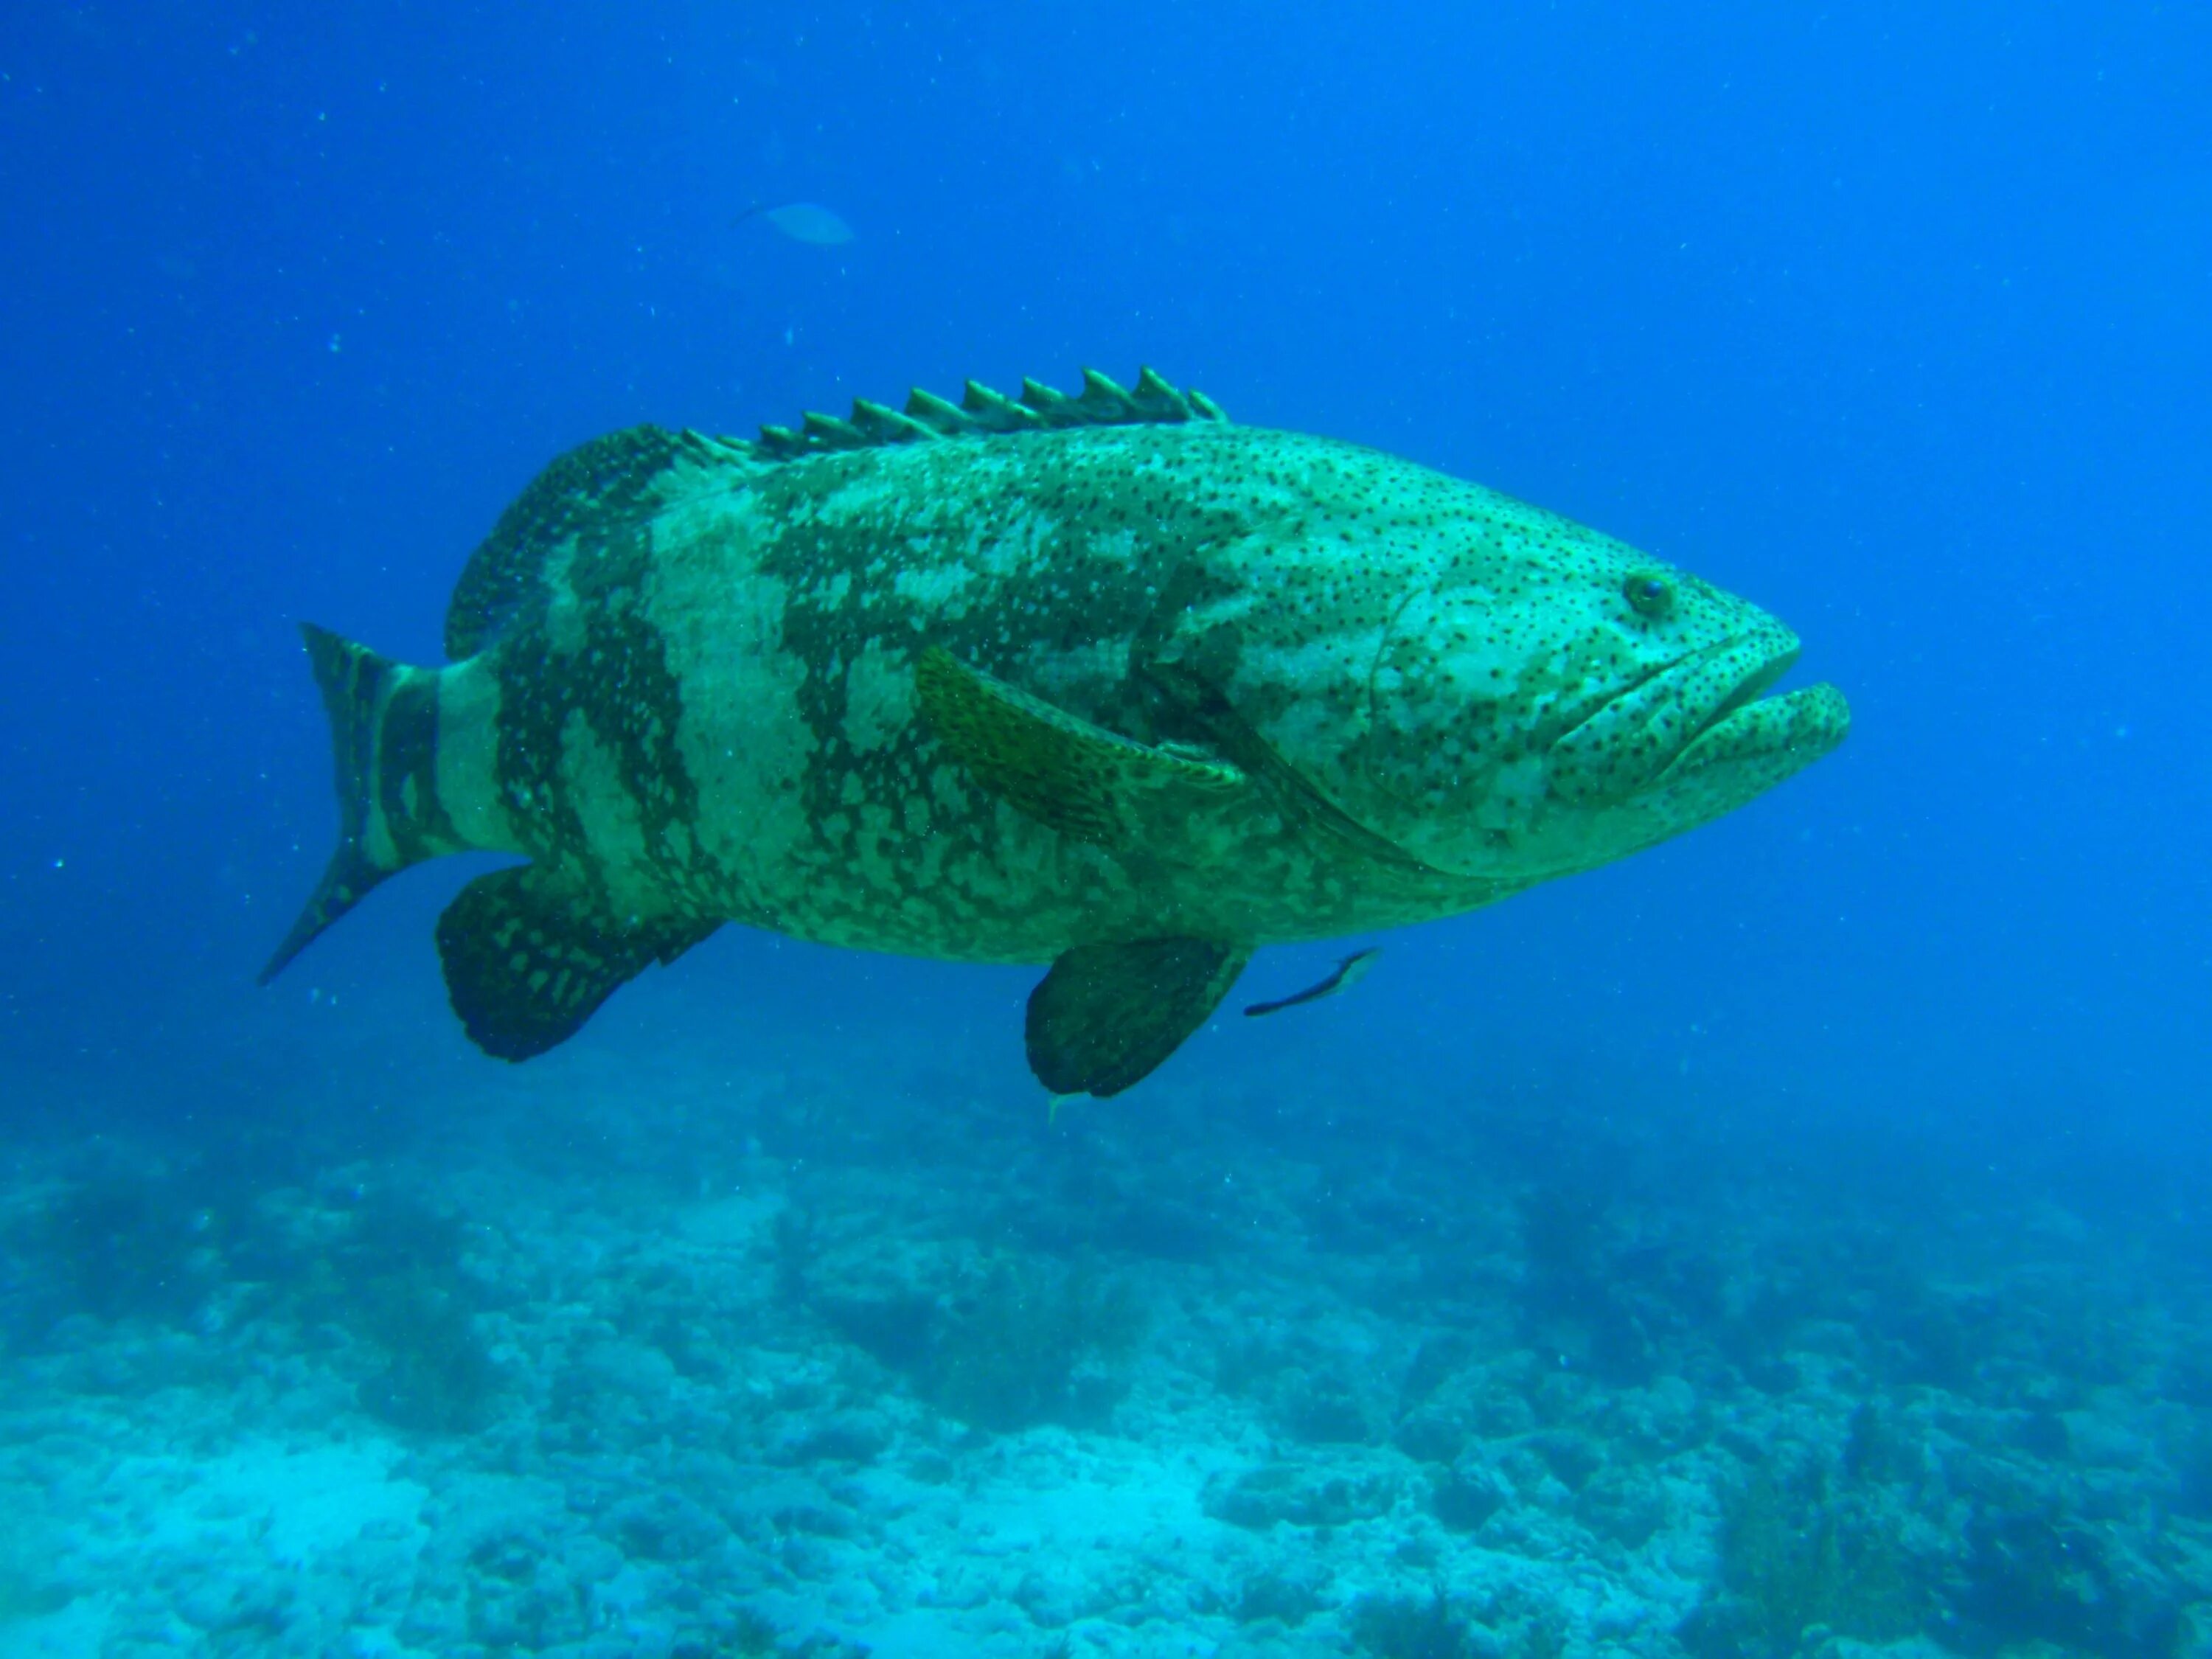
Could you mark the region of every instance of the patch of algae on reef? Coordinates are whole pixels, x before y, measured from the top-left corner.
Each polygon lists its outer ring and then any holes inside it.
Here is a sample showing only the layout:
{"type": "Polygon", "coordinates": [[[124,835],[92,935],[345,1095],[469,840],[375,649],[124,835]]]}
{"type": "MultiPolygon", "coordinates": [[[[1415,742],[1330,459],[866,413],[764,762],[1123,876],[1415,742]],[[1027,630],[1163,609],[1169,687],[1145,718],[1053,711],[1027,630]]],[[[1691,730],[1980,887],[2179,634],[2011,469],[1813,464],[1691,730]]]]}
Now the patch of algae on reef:
{"type": "Polygon", "coordinates": [[[962,1298],[944,1316],[923,1380],[924,1393],[941,1409],[977,1427],[1002,1431],[1060,1419],[1082,1419],[1099,1416],[1121,1390],[1114,1370],[1135,1348],[1144,1329],[1144,1314],[1125,1284],[1103,1283],[1080,1265],[1059,1269],[1035,1259],[1007,1257],[994,1262],[973,1297],[962,1298]]]}
{"type": "Polygon", "coordinates": [[[398,1192],[372,1192],[352,1210],[346,1226],[314,1262],[300,1296],[304,1307],[322,1309],[377,1351],[382,1364],[358,1386],[362,1407],[400,1429],[434,1433],[465,1433],[483,1427],[504,1382],[476,1327],[478,1292],[460,1268],[466,1226],[461,1218],[398,1192]]]}
{"type": "Polygon", "coordinates": [[[362,1407],[403,1431],[468,1433],[486,1423],[504,1382],[476,1327],[483,1294],[462,1262],[467,1231],[461,1218],[395,1187],[316,1195],[309,1172],[245,1158],[228,1161],[139,1154],[93,1160],[27,1212],[0,1223],[0,1243],[40,1270],[5,1310],[4,1334],[11,1345],[39,1349],[69,1344],[71,1318],[178,1326],[199,1331],[202,1371],[189,1380],[216,1384],[244,1352],[225,1348],[222,1335],[246,1322],[278,1322],[304,1331],[329,1327],[351,1338],[364,1370],[358,1386],[362,1407]]]}
{"type": "Polygon", "coordinates": [[[51,1551],[42,1534],[46,1523],[35,1495],[23,1488],[0,1488],[0,1630],[11,1623],[54,1613],[73,1599],[70,1592],[50,1581],[46,1570],[51,1551]]]}
{"type": "Polygon", "coordinates": [[[925,1250],[893,1269],[866,1249],[856,1257],[831,1246],[811,1213],[793,1208],[780,1214],[774,1232],[779,1296],[824,1322],[879,1364],[901,1376],[917,1397],[976,1429],[1000,1433],[1051,1421],[1079,1425],[1102,1422],[1127,1388],[1127,1363],[1140,1344],[1147,1322],[1141,1300],[1126,1281],[1103,1273],[1090,1262],[1013,1251],[925,1250]]]}
{"type": "Polygon", "coordinates": [[[1913,1585],[1897,1542],[1875,1521],[1826,1496],[1817,1480],[1810,1489],[1798,1489],[1762,1469],[1753,1475],[1729,1505],[1723,1540],[1723,1577],[1729,1593],[1727,1623],[1747,1659],[1782,1659],[1800,1650],[1802,1635],[1811,1626],[1823,1626],[1838,1634],[1877,1642],[1902,1638],[1919,1628],[1927,1601],[1913,1585]]]}

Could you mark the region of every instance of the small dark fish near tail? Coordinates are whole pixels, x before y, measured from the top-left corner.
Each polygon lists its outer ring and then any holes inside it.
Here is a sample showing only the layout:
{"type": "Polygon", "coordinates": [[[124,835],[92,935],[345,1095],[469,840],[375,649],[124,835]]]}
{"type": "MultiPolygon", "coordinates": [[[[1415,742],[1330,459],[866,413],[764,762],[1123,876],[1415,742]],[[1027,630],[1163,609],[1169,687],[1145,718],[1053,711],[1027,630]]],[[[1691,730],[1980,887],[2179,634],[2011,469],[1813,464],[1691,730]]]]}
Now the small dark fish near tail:
{"type": "Polygon", "coordinates": [[[1367,947],[1343,957],[1334,970],[1319,982],[1284,998],[1248,1006],[1244,1011],[1247,1017],[1259,1017],[1333,995],[1350,987],[1364,975],[1379,953],[1379,947],[1367,947]]]}

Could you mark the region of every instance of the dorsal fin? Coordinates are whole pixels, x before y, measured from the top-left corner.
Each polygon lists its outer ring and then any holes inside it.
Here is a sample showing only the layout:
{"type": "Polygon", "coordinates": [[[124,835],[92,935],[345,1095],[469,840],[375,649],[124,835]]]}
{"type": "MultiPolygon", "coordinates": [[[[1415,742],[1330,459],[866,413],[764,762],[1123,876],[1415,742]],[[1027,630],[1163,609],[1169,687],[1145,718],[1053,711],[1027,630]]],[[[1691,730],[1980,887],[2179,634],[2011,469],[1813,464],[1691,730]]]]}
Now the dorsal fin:
{"type": "Polygon", "coordinates": [[[580,536],[603,537],[628,527],[651,514],[660,502],[665,476],[681,463],[708,464],[749,458],[750,449],[689,431],[676,432],[641,424],[605,435],[570,450],[545,467],[504,513],[465,568],[449,605],[444,640],[448,658],[464,659],[484,648],[517,617],[543,604],[547,561],[580,536]]]}
{"type": "Polygon", "coordinates": [[[1227,422],[1220,406],[1195,389],[1178,389],[1146,367],[1133,388],[1126,390],[1104,375],[1085,368],[1082,393],[1072,398],[1034,380],[1024,380],[1019,398],[1008,398],[970,380],[958,405],[916,388],[901,412],[865,399],[856,400],[848,419],[808,411],[798,428],[763,424],[750,453],[762,460],[781,461],[860,448],[957,437],[1080,427],[1146,423],[1227,422]]]}

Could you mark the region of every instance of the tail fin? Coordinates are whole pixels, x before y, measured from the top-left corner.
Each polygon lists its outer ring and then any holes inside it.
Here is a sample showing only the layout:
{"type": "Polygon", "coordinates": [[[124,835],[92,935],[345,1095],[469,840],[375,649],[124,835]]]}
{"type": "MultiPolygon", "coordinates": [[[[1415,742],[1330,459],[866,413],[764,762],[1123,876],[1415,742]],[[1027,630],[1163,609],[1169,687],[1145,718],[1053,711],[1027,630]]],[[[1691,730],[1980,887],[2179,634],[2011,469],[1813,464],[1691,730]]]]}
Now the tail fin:
{"type": "Polygon", "coordinates": [[[448,848],[430,844],[418,832],[397,835],[380,802],[380,790],[424,775],[434,779],[435,703],[434,684],[423,684],[421,695],[394,698],[415,672],[313,624],[301,624],[306,647],[331,725],[340,822],[340,841],[319,884],[292,928],[258,977],[267,985],[310,943],[383,879],[418,860],[448,848]],[[396,744],[414,752],[391,753],[396,744]]]}

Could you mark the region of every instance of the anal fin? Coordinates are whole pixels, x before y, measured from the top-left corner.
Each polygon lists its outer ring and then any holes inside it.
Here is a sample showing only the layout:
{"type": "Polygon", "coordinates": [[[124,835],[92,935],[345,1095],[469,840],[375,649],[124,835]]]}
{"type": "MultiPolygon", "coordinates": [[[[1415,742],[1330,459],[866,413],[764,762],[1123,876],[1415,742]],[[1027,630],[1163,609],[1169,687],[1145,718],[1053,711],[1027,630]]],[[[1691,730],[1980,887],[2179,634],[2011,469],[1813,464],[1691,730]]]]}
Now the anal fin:
{"type": "Polygon", "coordinates": [[[1110,1096],[1133,1085],[1164,1062],[1213,1012],[1250,958],[1250,946],[1192,938],[1166,938],[1127,943],[1076,946],[1061,954],[1029,999],[1025,1027],[1027,1054],[1033,1073],[1053,1093],[1110,1096]]]}
{"type": "Polygon", "coordinates": [[[658,918],[645,921],[621,921],[598,915],[565,886],[527,866],[496,871],[470,882],[438,919],[436,939],[451,1003],[473,1042],[493,1057],[518,1061],[542,1054],[573,1036],[615,990],[653,962],[670,963],[715,930],[719,921],[658,918]]]}

